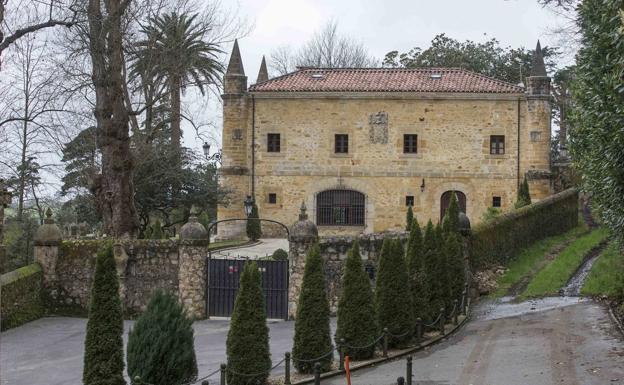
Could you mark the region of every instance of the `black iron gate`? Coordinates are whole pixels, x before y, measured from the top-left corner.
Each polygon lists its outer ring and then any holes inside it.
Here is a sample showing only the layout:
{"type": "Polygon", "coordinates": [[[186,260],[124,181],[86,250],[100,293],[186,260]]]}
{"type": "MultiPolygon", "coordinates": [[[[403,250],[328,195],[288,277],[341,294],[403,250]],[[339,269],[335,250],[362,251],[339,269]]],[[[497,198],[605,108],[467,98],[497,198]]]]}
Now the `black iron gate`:
{"type": "MultiPolygon", "coordinates": [[[[208,316],[230,317],[232,313],[242,271],[245,261],[240,259],[208,259],[207,280],[207,302],[208,316]]],[[[256,262],[262,276],[262,287],[265,297],[267,317],[274,319],[288,319],[288,261],[257,260],[256,262]]]]}

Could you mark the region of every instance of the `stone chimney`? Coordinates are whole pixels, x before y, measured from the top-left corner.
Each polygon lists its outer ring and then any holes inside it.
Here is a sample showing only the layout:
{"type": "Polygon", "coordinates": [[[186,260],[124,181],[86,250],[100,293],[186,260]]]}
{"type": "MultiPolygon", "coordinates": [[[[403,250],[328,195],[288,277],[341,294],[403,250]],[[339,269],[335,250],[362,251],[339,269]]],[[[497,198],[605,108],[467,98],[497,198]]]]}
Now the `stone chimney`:
{"type": "Polygon", "coordinates": [[[264,54],[262,58],[261,64],[256,82],[257,83],[261,83],[269,80],[267,67],[266,62],[264,54]]]}

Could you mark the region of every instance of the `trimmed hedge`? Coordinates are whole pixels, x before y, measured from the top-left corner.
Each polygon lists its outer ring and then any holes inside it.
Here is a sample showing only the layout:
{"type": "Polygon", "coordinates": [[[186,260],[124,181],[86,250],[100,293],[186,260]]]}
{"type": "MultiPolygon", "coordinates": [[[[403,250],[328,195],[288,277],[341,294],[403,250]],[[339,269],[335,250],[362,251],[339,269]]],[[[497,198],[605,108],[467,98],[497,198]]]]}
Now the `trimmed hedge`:
{"type": "Polygon", "coordinates": [[[34,263],[9,272],[2,275],[0,279],[1,289],[1,306],[0,310],[1,326],[2,331],[19,326],[44,316],[44,308],[41,295],[43,274],[39,264],[34,263]]]}
{"type": "Polygon", "coordinates": [[[553,195],[538,202],[501,215],[491,220],[477,225],[473,230],[471,238],[471,263],[474,270],[480,270],[495,265],[505,265],[515,257],[518,252],[535,242],[544,238],[564,233],[578,225],[578,191],[574,189],[569,189],[560,193],[553,195]]]}

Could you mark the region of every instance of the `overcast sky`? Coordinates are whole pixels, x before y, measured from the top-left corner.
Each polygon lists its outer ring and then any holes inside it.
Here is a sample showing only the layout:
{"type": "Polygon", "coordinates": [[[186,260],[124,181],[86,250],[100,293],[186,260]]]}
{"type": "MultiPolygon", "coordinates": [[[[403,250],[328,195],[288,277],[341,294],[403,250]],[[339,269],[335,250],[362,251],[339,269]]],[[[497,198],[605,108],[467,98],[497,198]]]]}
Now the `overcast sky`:
{"type": "MultiPolygon", "coordinates": [[[[255,83],[262,56],[266,55],[268,61],[270,52],[279,46],[288,45],[296,49],[309,39],[312,34],[332,19],[337,20],[340,33],[360,40],[380,62],[387,52],[394,50],[405,52],[416,46],[426,48],[434,36],[441,33],[459,40],[483,41],[495,37],[505,46],[533,48],[539,38],[543,45],[554,45],[555,38],[548,33],[558,22],[558,18],[551,11],[540,6],[535,0],[373,0],[234,0],[227,4],[253,25],[251,32],[239,40],[245,70],[249,84],[255,83]]],[[[215,117],[215,126],[212,130],[210,143],[218,147],[221,127],[220,114],[214,110],[221,108],[211,102],[211,107],[206,111],[215,117]]],[[[185,144],[200,151],[201,143],[193,130],[186,127],[185,144]]],[[[226,48],[229,57],[231,45],[226,48]]]]}

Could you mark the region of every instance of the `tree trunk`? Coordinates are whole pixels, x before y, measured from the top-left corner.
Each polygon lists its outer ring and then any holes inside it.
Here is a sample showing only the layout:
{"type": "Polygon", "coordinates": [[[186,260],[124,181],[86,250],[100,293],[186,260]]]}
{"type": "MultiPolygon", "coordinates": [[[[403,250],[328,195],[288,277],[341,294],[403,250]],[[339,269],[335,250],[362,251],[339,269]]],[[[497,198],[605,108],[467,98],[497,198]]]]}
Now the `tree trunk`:
{"type": "Polygon", "coordinates": [[[180,79],[178,75],[174,75],[170,77],[171,117],[171,140],[172,148],[179,153],[181,152],[181,131],[180,127],[181,115],[181,101],[180,79]]]}
{"type": "Polygon", "coordinates": [[[92,74],[96,95],[95,115],[98,129],[101,133],[102,171],[93,186],[97,201],[97,205],[103,220],[103,232],[110,236],[126,238],[135,236],[138,225],[137,221],[132,180],[133,162],[130,149],[129,126],[129,115],[124,103],[123,56],[121,18],[129,1],[113,0],[105,0],[106,16],[102,14],[100,0],[89,0],[88,10],[89,26],[90,50],[92,61],[92,74]]]}

